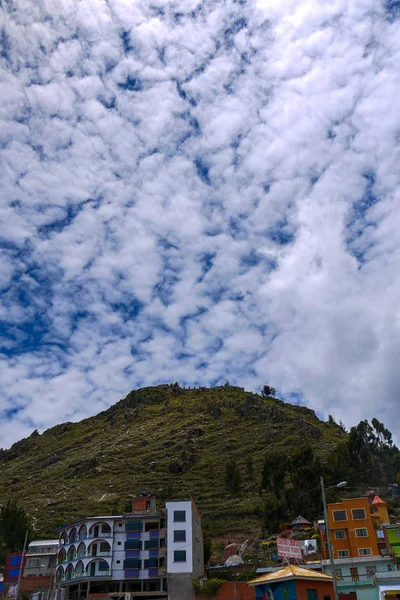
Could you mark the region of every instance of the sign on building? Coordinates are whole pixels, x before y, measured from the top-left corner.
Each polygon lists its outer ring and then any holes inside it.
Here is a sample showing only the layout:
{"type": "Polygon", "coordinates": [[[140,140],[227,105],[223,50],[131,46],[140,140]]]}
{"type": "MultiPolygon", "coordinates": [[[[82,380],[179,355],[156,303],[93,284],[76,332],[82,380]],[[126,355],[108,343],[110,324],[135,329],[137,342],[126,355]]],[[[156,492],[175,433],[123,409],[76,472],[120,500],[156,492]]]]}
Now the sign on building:
{"type": "Polygon", "coordinates": [[[302,555],[301,542],[300,540],[296,540],[281,538],[277,537],[277,546],[278,556],[281,558],[292,558],[302,560],[302,555]]]}

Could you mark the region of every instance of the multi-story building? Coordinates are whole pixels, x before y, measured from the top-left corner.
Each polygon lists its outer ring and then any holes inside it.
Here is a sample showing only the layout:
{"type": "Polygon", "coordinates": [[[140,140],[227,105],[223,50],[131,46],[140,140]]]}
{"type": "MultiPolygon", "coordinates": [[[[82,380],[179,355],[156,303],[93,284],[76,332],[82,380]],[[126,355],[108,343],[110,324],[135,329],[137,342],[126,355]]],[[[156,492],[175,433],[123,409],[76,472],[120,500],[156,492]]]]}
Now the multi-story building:
{"type": "Polygon", "coordinates": [[[56,561],[59,539],[54,540],[42,540],[32,541],[28,546],[25,556],[25,563],[23,571],[23,578],[34,577],[40,577],[49,578],[55,573],[56,561]]]}
{"type": "Polygon", "coordinates": [[[204,564],[203,543],[200,514],[195,504],[191,501],[183,502],[166,502],[167,524],[167,566],[169,599],[178,600],[193,597],[193,578],[199,577],[204,574],[204,564]]]}
{"type": "Polygon", "coordinates": [[[58,546],[58,539],[54,540],[39,540],[31,542],[28,546],[25,556],[25,561],[20,584],[22,592],[32,592],[38,590],[48,590],[53,580],[56,567],[56,561],[58,546]]]}
{"type": "Polygon", "coordinates": [[[397,564],[400,564],[400,524],[388,525],[390,526],[385,527],[385,531],[388,543],[389,549],[393,556],[395,557],[397,564]]]}
{"type": "Polygon", "coordinates": [[[200,517],[193,501],[168,502],[165,510],[157,510],[155,498],[147,493],[133,498],[131,513],[117,516],[88,517],[60,528],[58,562],[55,579],[57,589],[62,590],[65,600],[72,598],[78,600],[82,598],[119,596],[124,593],[146,600],[160,599],[193,600],[193,588],[184,585],[188,580],[203,574],[203,544],[200,517]],[[186,590],[184,594],[173,592],[177,588],[186,590]],[[183,585],[177,585],[178,579],[183,585]]]}
{"type": "MultiPolygon", "coordinates": [[[[371,514],[370,505],[368,498],[356,498],[354,499],[345,499],[338,503],[328,504],[327,508],[328,512],[328,520],[332,541],[334,559],[369,556],[377,556],[381,554],[378,548],[378,537],[371,514]]],[[[328,552],[327,539],[324,522],[320,522],[320,528],[324,558],[328,558],[328,552]]]]}

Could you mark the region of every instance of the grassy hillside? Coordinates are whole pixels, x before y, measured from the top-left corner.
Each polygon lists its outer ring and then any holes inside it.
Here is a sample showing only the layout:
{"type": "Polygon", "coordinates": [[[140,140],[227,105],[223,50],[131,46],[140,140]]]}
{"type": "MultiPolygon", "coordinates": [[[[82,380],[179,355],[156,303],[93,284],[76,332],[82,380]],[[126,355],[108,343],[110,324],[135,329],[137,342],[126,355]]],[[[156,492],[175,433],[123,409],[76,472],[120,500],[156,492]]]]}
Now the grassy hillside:
{"type": "Polygon", "coordinates": [[[121,514],[130,495],[144,491],[153,492],[160,499],[193,497],[202,512],[204,524],[209,535],[259,528],[265,501],[259,493],[262,467],[266,452],[279,450],[285,457],[306,441],[311,442],[322,459],[348,436],[336,426],[321,422],[312,410],[246,392],[242,388],[227,386],[213,388],[183,389],[175,384],[145,388],[130,392],[126,398],[98,415],[78,423],[67,423],[51,428],[40,435],[35,433],[15,444],[8,450],[0,450],[0,503],[15,497],[34,519],[38,534],[52,534],[57,526],[88,515],[121,514]],[[235,458],[242,475],[242,489],[237,494],[227,493],[224,482],[226,461],[235,458]],[[253,462],[253,476],[249,470],[249,455],[253,462]]]}

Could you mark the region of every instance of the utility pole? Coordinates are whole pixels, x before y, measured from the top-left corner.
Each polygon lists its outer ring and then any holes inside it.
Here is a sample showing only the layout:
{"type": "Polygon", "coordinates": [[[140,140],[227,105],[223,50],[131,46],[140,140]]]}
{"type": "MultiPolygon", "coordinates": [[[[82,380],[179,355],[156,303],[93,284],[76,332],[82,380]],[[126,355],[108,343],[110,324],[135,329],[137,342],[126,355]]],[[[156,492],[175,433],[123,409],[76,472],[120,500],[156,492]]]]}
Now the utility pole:
{"type": "Polygon", "coordinates": [[[338,592],[336,575],[335,571],[331,540],[329,525],[328,520],[328,514],[326,500],[324,482],[322,475],[320,479],[321,486],[321,490],[323,502],[324,513],[325,525],[327,537],[328,548],[330,565],[331,565],[332,578],[334,591],[335,600],[339,600],[339,596],[338,592]]]}
{"type": "Polygon", "coordinates": [[[20,583],[22,575],[24,563],[24,558],[26,549],[26,545],[28,536],[29,530],[26,530],[22,554],[21,561],[20,569],[17,582],[16,599],[17,600],[19,600],[20,596],[20,583]]]}

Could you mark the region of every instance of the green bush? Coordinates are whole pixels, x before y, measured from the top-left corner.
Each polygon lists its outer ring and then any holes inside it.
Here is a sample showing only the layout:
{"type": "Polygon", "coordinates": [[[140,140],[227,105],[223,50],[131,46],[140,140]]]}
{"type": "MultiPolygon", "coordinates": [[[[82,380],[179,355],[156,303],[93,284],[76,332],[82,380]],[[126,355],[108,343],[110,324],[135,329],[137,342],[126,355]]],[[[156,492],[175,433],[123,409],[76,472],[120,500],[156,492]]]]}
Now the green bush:
{"type": "Polygon", "coordinates": [[[217,578],[212,578],[203,582],[199,579],[193,580],[193,588],[196,593],[202,593],[212,597],[216,596],[220,587],[225,581],[221,579],[217,578]]]}

